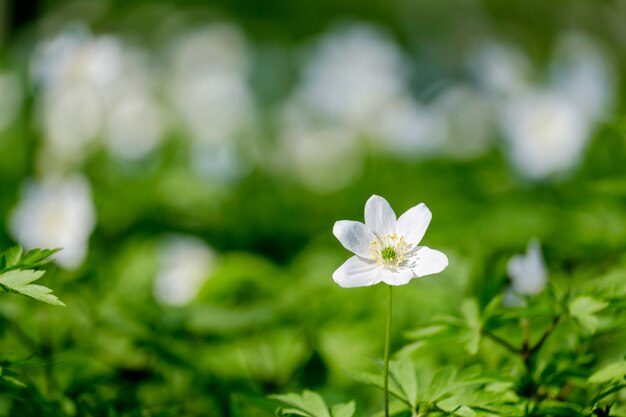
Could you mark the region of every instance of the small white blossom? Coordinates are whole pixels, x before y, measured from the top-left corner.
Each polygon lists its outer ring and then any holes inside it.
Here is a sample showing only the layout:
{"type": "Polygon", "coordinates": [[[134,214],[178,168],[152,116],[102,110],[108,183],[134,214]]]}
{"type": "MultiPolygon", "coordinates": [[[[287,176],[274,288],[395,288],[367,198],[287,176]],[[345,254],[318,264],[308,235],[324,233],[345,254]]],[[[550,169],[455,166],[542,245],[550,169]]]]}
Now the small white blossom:
{"type": "Polygon", "coordinates": [[[369,125],[385,107],[389,101],[406,91],[406,66],[404,56],[387,33],[380,29],[369,25],[359,24],[333,29],[314,45],[305,65],[302,80],[295,94],[311,110],[333,122],[358,129],[369,125]]]}
{"type": "Polygon", "coordinates": [[[479,85],[489,93],[499,95],[506,95],[517,92],[526,88],[529,84],[532,73],[532,66],[524,53],[514,45],[502,43],[494,41],[486,41],[477,47],[470,56],[469,64],[470,70],[477,80],[479,85]]]}
{"type": "Polygon", "coordinates": [[[338,126],[319,123],[297,103],[289,101],[281,109],[279,124],[278,128],[280,132],[278,136],[277,147],[269,160],[272,167],[285,170],[305,187],[316,192],[332,192],[343,188],[349,184],[361,173],[363,152],[363,147],[359,137],[351,130],[338,126]]]}
{"type": "Polygon", "coordinates": [[[577,165],[581,158],[591,133],[592,123],[585,111],[563,95],[548,89],[535,89],[516,94],[502,109],[501,122],[507,144],[507,150],[512,163],[522,175],[531,180],[538,180],[568,171],[577,165]]]}
{"type": "Polygon", "coordinates": [[[442,92],[435,100],[433,107],[439,118],[444,120],[445,144],[442,145],[445,154],[457,159],[471,159],[485,154],[492,145],[497,120],[494,116],[494,104],[490,97],[470,87],[462,85],[452,85],[442,92]]]}
{"type": "Polygon", "coordinates": [[[46,157],[51,156],[62,162],[81,162],[95,143],[102,139],[113,155],[126,159],[136,159],[144,157],[158,145],[164,131],[160,106],[156,99],[150,66],[145,53],[125,45],[121,38],[110,35],[93,36],[84,25],[70,25],[59,34],[43,41],[35,48],[30,65],[33,80],[40,89],[40,97],[37,102],[38,113],[45,140],[46,157]]]}
{"type": "Polygon", "coordinates": [[[213,144],[220,144],[231,141],[252,125],[255,117],[254,99],[248,85],[248,78],[250,70],[250,61],[247,43],[239,28],[227,23],[218,23],[185,33],[172,44],[168,58],[171,65],[166,91],[182,126],[191,136],[193,140],[213,144]]]}
{"type": "Polygon", "coordinates": [[[187,236],[171,236],[164,240],[160,251],[161,267],[154,282],[153,293],[156,300],[163,305],[178,306],[184,306],[194,299],[204,283],[210,276],[214,269],[216,254],[211,248],[198,238],[187,236]]]}
{"type": "Polygon", "coordinates": [[[446,120],[443,114],[435,109],[420,105],[408,97],[404,96],[391,101],[380,113],[378,123],[374,127],[375,133],[379,138],[375,145],[383,148],[388,152],[402,158],[426,158],[441,152],[447,135],[446,120]]]}
{"type": "Polygon", "coordinates": [[[429,209],[422,203],[410,209],[398,218],[386,200],[374,194],[365,204],[365,223],[344,220],[336,222],[333,229],[334,234],[344,247],[355,254],[334,272],[333,279],[339,285],[346,288],[368,286],[383,282],[390,285],[404,285],[414,278],[441,272],[448,266],[448,258],[444,253],[419,245],[429,225],[432,215],[429,209]]]}
{"type": "Polygon", "coordinates": [[[95,226],[96,218],[95,211],[91,198],[91,192],[88,182],[81,176],[76,174],[63,180],[51,179],[41,182],[27,182],[23,188],[21,200],[11,215],[9,227],[11,233],[20,244],[27,248],[58,248],[62,249],[55,257],[57,263],[66,268],[72,269],[78,267],[84,259],[88,249],[88,240],[95,226]]]}
{"type": "Polygon", "coordinates": [[[512,281],[511,288],[514,293],[521,295],[536,295],[542,292],[546,286],[548,274],[542,254],[540,245],[538,241],[534,240],[529,242],[526,253],[512,257],[507,264],[507,272],[512,281]]]}
{"type": "Polygon", "coordinates": [[[591,117],[595,120],[606,117],[614,102],[616,87],[616,78],[615,69],[608,56],[599,45],[580,33],[568,33],[559,40],[551,63],[551,84],[571,101],[583,109],[591,117]]]}

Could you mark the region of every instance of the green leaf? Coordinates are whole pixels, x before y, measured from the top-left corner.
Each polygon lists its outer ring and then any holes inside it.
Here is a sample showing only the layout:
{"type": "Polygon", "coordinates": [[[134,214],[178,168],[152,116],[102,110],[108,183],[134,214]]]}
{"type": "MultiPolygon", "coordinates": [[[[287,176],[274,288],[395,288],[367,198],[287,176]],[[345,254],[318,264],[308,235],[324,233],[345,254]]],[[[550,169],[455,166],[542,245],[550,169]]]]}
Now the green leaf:
{"type": "Polygon", "coordinates": [[[588,382],[593,383],[605,383],[605,382],[622,380],[626,375],[626,361],[620,361],[622,362],[613,363],[599,370],[594,373],[589,377],[588,382]]]}
{"type": "Polygon", "coordinates": [[[350,402],[341,404],[337,404],[331,407],[331,413],[332,417],[353,417],[355,410],[355,401],[350,402]]]}
{"type": "Polygon", "coordinates": [[[52,261],[51,256],[60,250],[59,248],[55,249],[33,249],[26,252],[22,257],[20,264],[25,267],[30,269],[44,265],[52,261]]]}
{"type": "Polygon", "coordinates": [[[402,360],[392,362],[390,366],[390,372],[393,380],[398,386],[413,409],[417,408],[417,395],[418,387],[415,367],[413,362],[407,358],[400,359],[402,360]]]}
{"type": "Polygon", "coordinates": [[[25,383],[24,383],[18,379],[12,376],[2,376],[1,379],[14,386],[21,388],[25,388],[27,387],[25,383]]]}
{"type": "Polygon", "coordinates": [[[461,306],[461,313],[465,320],[466,329],[462,337],[465,342],[464,346],[467,352],[473,355],[475,355],[478,351],[481,335],[481,327],[480,312],[477,300],[475,299],[466,299],[461,306]]]}
{"type": "Polygon", "coordinates": [[[281,408],[279,407],[277,411],[276,409],[276,414],[279,416],[298,415],[296,416],[310,417],[310,414],[304,412],[298,409],[292,408],[281,408]]]}
{"type": "Polygon", "coordinates": [[[609,387],[602,391],[597,394],[596,395],[592,401],[594,404],[597,403],[603,399],[622,390],[626,388],[626,384],[621,384],[619,385],[610,385],[609,387]]]}
{"type": "Polygon", "coordinates": [[[454,389],[454,385],[451,383],[456,375],[456,368],[448,366],[438,370],[434,375],[428,390],[427,399],[431,402],[435,402],[448,393],[452,389],[454,389]]]}
{"type": "Polygon", "coordinates": [[[491,317],[496,315],[502,304],[502,301],[504,297],[504,294],[499,294],[492,298],[491,300],[484,309],[482,315],[484,320],[491,317]]]}
{"type": "Polygon", "coordinates": [[[583,329],[591,333],[595,332],[599,324],[599,320],[595,313],[599,312],[608,306],[607,302],[598,300],[589,296],[579,296],[570,302],[568,308],[570,315],[576,319],[583,329]]]}
{"type": "MultiPolygon", "coordinates": [[[[382,374],[377,374],[369,372],[363,371],[357,371],[353,372],[349,372],[349,376],[353,379],[362,383],[378,388],[382,390],[384,387],[382,374]]],[[[410,402],[409,400],[402,390],[394,380],[390,377],[389,386],[389,393],[405,403],[406,405],[410,407],[410,402]]]]}
{"type": "Polygon", "coordinates": [[[46,271],[24,270],[12,270],[0,274],[0,285],[7,290],[19,293],[49,304],[61,306],[66,306],[55,295],[51,294],[52,290],[43,286],[32,284],[31,283],[42,277],[46,271]]]}
{"type": "Polygon", "coordinates": [[[540,402],[535,412],[535,413],[539,415],[560,416],[574,416],[582,414],[582,410],[580,406],[576,404],[562,401],[549,400],[545,400],[540,402]]]}
{"type": "MultiPolygon", "coordinates": [[[[278,395],[274,395],[270,397],[294,407],[297,411],[304,412],[303,416],[318,417],[332,417],[325,402],[321,396],[313,391],[305,390],[301,395],[293,393],[278,395]]],[[[295,414],[300,414],[291,410],[290,413],[295,414]]]]}
{"type": "Polygon", "coordinates": [[[5,268],[10,268],[16,266],[19,262],[22,256],[23,252],[22,248],[19,246],[14,246],[5,251],[3,255],[5,262],[5,268]]]}

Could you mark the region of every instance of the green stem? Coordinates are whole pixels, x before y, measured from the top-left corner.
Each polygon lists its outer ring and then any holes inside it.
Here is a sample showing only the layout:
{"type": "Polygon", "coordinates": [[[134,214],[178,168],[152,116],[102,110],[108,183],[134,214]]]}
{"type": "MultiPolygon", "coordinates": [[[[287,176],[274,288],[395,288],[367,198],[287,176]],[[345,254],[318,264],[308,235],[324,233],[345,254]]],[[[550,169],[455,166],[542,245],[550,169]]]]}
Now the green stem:
{"type": "Polygon", "coordinates": [[[391,328],[392,308],[392,286],[388,285],[389,290],[388,293],[388,306],[386,326],[385,340],[384,353],[384,373],[383,377],[384,389],[384,416],[389,417],[389,402],[388,389],[389,365],[390,343],[391,328]]]}

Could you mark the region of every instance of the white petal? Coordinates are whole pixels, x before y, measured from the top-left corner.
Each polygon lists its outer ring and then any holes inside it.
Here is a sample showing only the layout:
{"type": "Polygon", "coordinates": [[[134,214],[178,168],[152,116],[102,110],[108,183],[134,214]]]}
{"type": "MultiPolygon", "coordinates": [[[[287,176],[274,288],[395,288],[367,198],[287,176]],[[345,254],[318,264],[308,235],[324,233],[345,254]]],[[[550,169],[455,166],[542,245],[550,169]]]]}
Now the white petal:
{"type": "Polygon", "coordinates": [[[428,227],[432,217],[432,213],[424,203],[420,203],[419,205],[413,207],[400,216],[396,224],[396,232],[404,237],[407,243],[411,245],[418,245],[425,233],[428,227]]]}
{"type": "Polygon", "coordinates": [[[507,264],[507,272],[512,281],[513,288],[517,293],[525,295],[533,295],[541,293],[546,286],[548,274],[542,254],[539,242],[533,240],[529,244],[526,254],[513,256],[507,264]]]}
{"type": "Polygon", "coordinates": [[[438,273],[444,270],[448,265],[448,259],[446,255],[439,251],[431,249],[425,246],[421,246],[414,254],[409,261],[411,265],[411,268],[414,274],[419,277],[438,273]]]}
{"type": "Polygon", "coordinates": [[[375,236],[362,222],[343,220],[336,222],[333,228],[333,233],[344,247],[355,254],[366,258],[370,258],[369,244],[377,238],[375,236]]]}
{"type": "Polygon", "coordinates": [[[379,269],[375,263],[359,257],[357,256],[353,256],[337,269],[333,274],[333,280],[340,286],[346,288],[369,286],[376,284],[380,282],[379,273],[379,269]]]}
{"type": "Polygon", "coordinates": [[[393,233],[395,228],[396,216],[393,210],[387,201],[383,198],[377,195],[373,195],[367,200],[365,207],[365,222],[366,226],[380,237],[393,233]]]}
{"type": "Polygon", "coordinates": [[[385,268],[381,268],[380,272],[381,280],[387,284],[396,286],[408,284],[411,279],[417,277],[412,270],[408,268],[404,268],[393,271],[385,268]]]}

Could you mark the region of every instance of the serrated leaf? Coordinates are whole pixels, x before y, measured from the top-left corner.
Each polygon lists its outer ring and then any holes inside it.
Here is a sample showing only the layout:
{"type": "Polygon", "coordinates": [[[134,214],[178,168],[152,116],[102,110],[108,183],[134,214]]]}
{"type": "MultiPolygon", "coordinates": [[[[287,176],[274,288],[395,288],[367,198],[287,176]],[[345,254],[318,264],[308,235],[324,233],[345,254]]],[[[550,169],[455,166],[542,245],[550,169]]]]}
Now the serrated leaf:
{"type": "Polygon", "coordinates": [[[325,402],[321,396],[313,391],[305,390],[301,395],[293,393],[277,395],[274,395],[270,397],[285,403],[307,414],[302,415],[313,417],[332,417],[325,402]]]}
{"type": "Polygon", "coordinates": [[[579,296],[570,302],[568,308],[570,315],[576,319],[583,329],[584,329],[591,333],[595,332],[599,323],[599,320],[595,313],[599,312],[608,306],[607,302],[598,300],[589,296],[579,296]]]}
{"type": "Polygon", "coordinates": [[[15,246],[10,248],[4,252],[5,268],[10,268],[18,264],[22,256],[23,252],[22,248],[19,246],[15,246]]]}
{"type": "Polygon", "coordinates": [[[398,361],[391,362],[390,371],[393,381],[397,384],[407,400],[414,410],[417,406],[417,392],[418,390],[416,372],[414,363],[409,358],[405,358],[398,361]]]}
{"type": "Polygon", "coordinates": [[[56,296],[52,294],[52,290],[46,287],[40,285],[30,284],[42,277],[46,271],[24,270],[12,270],[0,274],[0,285],[10,291],[16,292],[30,297],[49,304],[61,306],[66,306],[56,296]]]}
{"type": "Polygon", "coordinates": [[[599,370],[594,373],[589,377],[588,382],[593,383],[603,383],[611,381],[615,381],[623,379],[626,375],[626,361],[620,361],[622,362],[613,363],[599,370]]]}
{"type": "Polygon", "coordinates": [[[41,266],[46,264],[52,261],[51,256],[61,249],[57,248],[55,249],[33,249],[26,252],[22,257],[20,264],[26,268],[32,268],[41,266]]]}
{"type": "Polygon", "coordinates": [[[332,417],[353,417],[355,410],[355,401],[350,402],[341,404],[337,404],[331,407],[331,413],[332,417]]]}
{"type": "Polygon", "coordinates": [[[452,367],[448,366],[440,369],[436,372],[432,379],[431,383],[428,390],[427,399],[430,402],[435,402],[448,393],[450,389],[454,389],[452,382],[456,374],[456,369],[452,367]]]}

